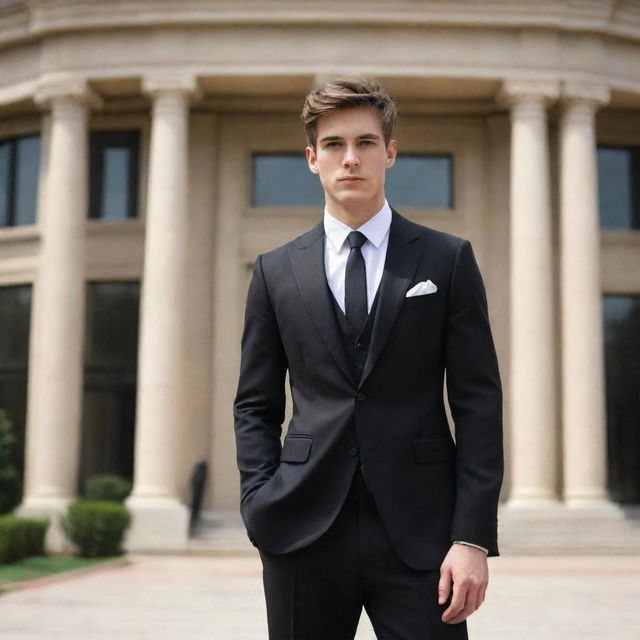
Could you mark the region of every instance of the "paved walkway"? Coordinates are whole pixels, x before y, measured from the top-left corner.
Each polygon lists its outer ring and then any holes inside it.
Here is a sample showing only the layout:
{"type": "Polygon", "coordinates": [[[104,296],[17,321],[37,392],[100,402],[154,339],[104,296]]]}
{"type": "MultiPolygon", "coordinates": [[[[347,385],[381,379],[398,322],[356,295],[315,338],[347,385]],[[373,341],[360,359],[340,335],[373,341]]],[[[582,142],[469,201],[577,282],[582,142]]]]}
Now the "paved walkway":
{"type": "MultiPolygon", "coordinates": [[[[89,640],[93,639],[126,640],[140,639],[167,640],[266,640],[264,611],[259,562],[256,557],[190,556],[132,556],[127,565],[106,567],[0,596],[0,639],[5,640],[89,640]]],[[[640,637],[640,556],[582,557],[530,557],[491,558],[491,581],[488,598],[481,610],[472,616],[469,623],[472,640],[634,640],[640,637]]],[[[367,620],[363,619],[357,638],[363,640],[375,640],[367,620]]]]}

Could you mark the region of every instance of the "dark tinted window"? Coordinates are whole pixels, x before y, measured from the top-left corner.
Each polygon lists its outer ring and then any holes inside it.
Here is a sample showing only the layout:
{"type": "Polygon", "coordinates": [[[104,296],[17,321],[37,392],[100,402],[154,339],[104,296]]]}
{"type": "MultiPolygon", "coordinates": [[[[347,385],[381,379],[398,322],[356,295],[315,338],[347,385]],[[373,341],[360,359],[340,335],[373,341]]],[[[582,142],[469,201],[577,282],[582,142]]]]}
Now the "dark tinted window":
{"type": "Polygon", "coordinates": [[[22,474],[24,462],[25,427],[27,398],[28,364],[31,305],[31,285],[0,287],[0,406],[7,414],[13,425],[16,441],[13,452],[13,462],[22,474]]]}
{"type": "MultiPolygon", "coordinates": [[[[392,206],[426,208],[453,208],[453,160],[450,155],[438,154],[415,155],[399,155],[393,168],[386,172],[385,189],[388,200],[392,206]]],[[[253,155],[253,177],[252,206],[322,206],[324,202],[324,194],[319,178],[309,171],[304,154],[280,153],[258,153],[253,155]]]]}
{"type": "Polygon", "coordinates": [[[12,226],[34,224],[36,220],[40,162],[40,136],[27,136],[0,141],[0,226],[12,226]]]}
{"type": "Polygon", "coordinates": [[[324,201],[324,193],[318,176],[310,172],[305,156],[301,154],[269,153],[261,153],[253,155],[253,190],[252,205],[257,206],[287,206],[322,205],[324,201]]]}
{"type": "Polygon", "coordinates": [[[422,208],[440,208],[449,209],[453,208],[453,158],[448,155],[398,155],[394,166],[386,172],[385,189],[388,201],[399,206],[422,208]]]}
{"type": "Polygon", "coordinates": [[[137,217],[139,133],[135,131],[102,131],[92,133],[90,137],[90,218],[95,219],[113,220],[137,217]]]}
{"type": "Polygon", "coordinates": [[[613,229],[640,229],[640,147],[599,147],[597,151],[598,181],[600,224],[602,228],[613,229]]]}
{"type": "Polygon", "coordinates": [[[132,479],[133,468],[139,309],[139,282],[97,282],[87,284],[87,295],[85,354],[85,370],[82,449],[80,469],[80,486],[88,476],[101,473],[113,473],[132,479]]]}
{"type": "Polygon", "coordinates": [[[10,200],[12,180],[11,179],[11,156],[12,149],[10,144],[6,143],[0,143],[0,226],[8,226],[10,215],[10,200]]]}
{"type": "Polygon", "coordinates": [[[630,296],[606,295],[604,299],[605,348],[608,450],[608,473],[609,489],[613,499],[620,502],[633,503],[640,503],[640,299],[640,295],[630,296]]]}

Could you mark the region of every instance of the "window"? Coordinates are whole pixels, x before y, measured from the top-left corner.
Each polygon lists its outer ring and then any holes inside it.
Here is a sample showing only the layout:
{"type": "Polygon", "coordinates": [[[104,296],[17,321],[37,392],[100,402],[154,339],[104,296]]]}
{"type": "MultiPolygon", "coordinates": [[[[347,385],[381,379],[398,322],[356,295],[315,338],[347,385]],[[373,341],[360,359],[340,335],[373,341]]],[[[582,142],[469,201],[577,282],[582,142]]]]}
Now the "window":
{"type": "Polygon", "coordinates": [[[13,426],[13,430],[16,440],[13,450],[13,461],[22,476],[24,463],[25,423],[26,418],[29,344],[31,305],[31,285],[26,285],[0,287],[0,406],[7,414],[13,426]]]}
{"type": "Polygon", "coordinates": [[[304,154],[284,153],[255,153],[253,157],[253,192],[252,205],[257,206],[318,206],[324,204],[324,194],[322,186],[318,177],[310,172],[304,154]]]}
{"type": "Polygon", "coordinates": [[[0,141],[0,227],[8,227],[35,224],[36,216],[40,163],[40,135],[32,135],[0,141]]]}
{"type": "Polygon", "coordinates": [[[385,188],[388,201],[393,204],[406,207],[452,209],[454,205],[453,200],[453,156],[442,154],[417,154],[415,155],[398,155],[394,166],[386,173],[385,188]]]}
{"type": "Polygon", "coordinates": [[[601,227],[607,229],[640,229],[640,147],[612,147],[600,146],[597,151],[598,185],[600,221],[601,227]]]}
{"type": "MultiPolygon", "coordinates": [[[[386,172],[385,189],[387,198],[392,206],[424,208],[453,208],[453,159],[451,155],[443,154],[402,154],[397,157],[395,166],[386,172]]],[[[304,154],[288,153],[254,153],[253,158],[253,178],[252,201],[253,206],[322,206],[324,202],[323,190],[318,177],[309,171],[304,154]]]]}
{"type": "Polygon", "coordinates": [[[604,299],[605,355],[606,380],[608,460],[608,481],[610,494],[613,500],[624,503],[640,503],[640,395],[638,391],[640,387],[640,295],[605,295],[604,299]]]}
{"type": "Polygon", "coordinates": [[[83,427],[80,467],[80,488],[88,477],[95,474],[112,473],[131,479],[133,475],[133,460],[136,398],[139,300],[139,282],[94,282],[87,285],[83,427]]]}
{"type": "Polygon", "coordinates": [[[102,131],[90,133],[90,191],[89,214],[90,219],[113,220],[135,218],[137,213],[139,135],[138,131],[102,131]]]}

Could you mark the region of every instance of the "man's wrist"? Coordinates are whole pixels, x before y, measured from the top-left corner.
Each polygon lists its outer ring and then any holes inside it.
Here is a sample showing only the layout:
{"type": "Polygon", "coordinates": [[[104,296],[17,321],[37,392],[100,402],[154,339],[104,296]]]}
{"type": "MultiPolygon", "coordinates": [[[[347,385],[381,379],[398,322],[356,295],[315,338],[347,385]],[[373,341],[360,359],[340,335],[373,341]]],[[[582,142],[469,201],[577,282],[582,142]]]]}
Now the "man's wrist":
{"type": "Polygon", "coordinates": [[[452,542],[454,543],[452,544],[459,544],[467,546],[469,546],[482,550],[487,556],[489,552],[488,549],[479,545],[472,543],[460,540],[456,540],[452,542]]]}

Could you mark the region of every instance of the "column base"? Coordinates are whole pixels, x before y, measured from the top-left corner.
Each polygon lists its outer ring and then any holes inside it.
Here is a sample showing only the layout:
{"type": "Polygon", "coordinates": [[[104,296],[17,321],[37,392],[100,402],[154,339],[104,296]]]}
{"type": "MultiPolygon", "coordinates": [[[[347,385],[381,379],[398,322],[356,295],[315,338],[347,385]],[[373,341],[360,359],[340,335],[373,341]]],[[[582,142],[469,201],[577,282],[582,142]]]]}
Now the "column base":
{"type": "Polygon", "coordinates": [[[188,542],[189,515],[188,508],[175,498],[166,498],[132,495],[126,502],[127,508],[131,511],[132,517],[131,525],[127,533],[124,546],[128,551],[183,551],[187,548],[188,542]]]}
{"type": "Polygon", "coordinates": [[[601,510],[613,509],[617,508],[615,504],[610,501],[606,493],[602,487],[588,487],[565,489],[563,499],[566,506],[570,508],[575,508],[601,510]]]}
{"type": "Polygon", "coordinates": [[[71,553],[75,550],[73,545],[66,535],[62,521],[68,506],[76,498],[70,498],[47,496],[27,496],[15,511],[16,516],[28,518],[47,518],[50,522],[45,539],[45,550],[50,553],[71,553]]]}
{"type": "Polygon", "coordinates": [[[538,491],[531,491],[529,492],[518,492],[510,496],[505,506],[510,509],[551,509],[560,507],[561,503],[557,496],[548,492],[538,491]]]}

